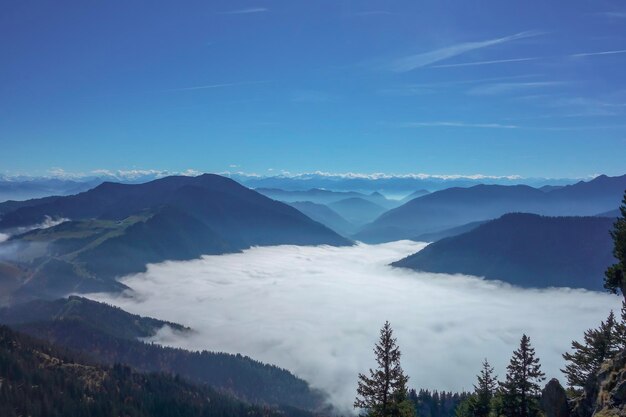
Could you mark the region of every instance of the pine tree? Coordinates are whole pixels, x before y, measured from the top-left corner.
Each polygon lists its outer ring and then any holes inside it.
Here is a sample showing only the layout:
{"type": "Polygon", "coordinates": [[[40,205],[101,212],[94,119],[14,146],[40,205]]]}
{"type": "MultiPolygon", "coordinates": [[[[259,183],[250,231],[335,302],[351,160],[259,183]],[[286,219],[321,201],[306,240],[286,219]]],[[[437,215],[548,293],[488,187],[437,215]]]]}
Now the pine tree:
{"type": "Polygon", "coordinates": [[[509,365],[507,367],[506,381],[500,385],[503,395],[503,402],[504,412],[507,417],[536,417],[539,413],[538,401],[541,388],[539,383],[545,379],[545,375],[541,370],[539,359],[535,357],[535,350],[531,346],[529,337],[524,334],[520,342],[520,347],[514,352],[509,365]]]}
{"type": "Polygon", "coordinates": [[[616,342],[617,350],[620,351],[626,350],[626,301],[623,301],[622,304],[620,317],[620,321],[616,323],[616,342]]]}
{"type": "Polygon", "coordinates": [[[481,371],[477,377],[477,382],[474,386],[474,392],[457,407],[456,414],[457,417],[488,417],[491,411],[491,403],[498,387],[497,379],[494,375],[494,368],[488,362],[486,358],[483,362],[481,371]]]}
{"type": "Polygon", "coordinates": [[[488,417],[490,410],[490,406],[492,398],[498,387],[497,377],[494,376],[494,369],[485,358],[483,362],[481,371],[477,378],[477,383],[474,387],[475,391],[475,401],[473,407],[473,413],[475,417],[488,417]]]}
{"type": "MultiPolygon", "coordinates": [[[[607,359],[612,358],[620,349],[624,339],[619,335],[620,329],[624,329],[624,324],[620,323],[619,328],[612,310],[606,321],[602,321],[598,329],[588,329],[584,334],[583,343],[576,341],[572,341],[572,353],[564,353],[563,357],[568,363],[562,371],[567,377],[569,387],[575,390],[584,388],[589,379],[598,372],[602,363],[607,359]]],[[[622,314],[625,315],[624,308],[622,314]]]]}
{"type": "Polygon", "coordinates": [[[605,281],[604,285],[606,289],[615,294],[620,290],[626,301],[626,191],[620,208],[621,216],[614,224],[614,229],[611,233],[614,243],[614,248],[613,253],[618,262],[608,268],[605,274],[605,281]]]}
{"type": "Polygon", "coordinates": [[[470,396],[459,404],[456,409],[455,414],[456,417],[474,417],[475,415],[476,403],[477,399],[475,394],[471,394],[470,396]]]}
{"type": "Polygon", "coordinates": [[[376,360],[378,366],[376,370],[369,369],[369,377],[360,373],[357,391],[357,396],[353,407],[365,410],[370,417],[408,417],[414,414],[412,403],[408,400],[407,385],[408,377],[404,375],[400,362],[401,354],[389,322],[386,322],[380,332],[380,338],[374,349],[376,360]]]}

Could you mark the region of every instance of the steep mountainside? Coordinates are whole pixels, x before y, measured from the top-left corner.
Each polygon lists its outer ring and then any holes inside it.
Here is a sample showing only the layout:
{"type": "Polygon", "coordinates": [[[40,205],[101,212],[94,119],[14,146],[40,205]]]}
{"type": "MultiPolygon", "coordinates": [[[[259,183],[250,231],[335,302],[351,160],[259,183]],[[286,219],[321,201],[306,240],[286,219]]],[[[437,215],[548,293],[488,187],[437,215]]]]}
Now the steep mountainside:
{"type": "Polygon", "coordinates": [[[297,209],[312,219],[324,225],[342,235],[347,235],[351,234],[356,230],[356,226],[349,222],[336,212],[326,205],[315,203],[308,201],[302,201],[298,202],[293,202],[288,204],[297,209]]]}
{"type": "Polygon", "coordinates": [[[0,261],[12,268],[11,276],[7,276],[10,267],[0,268],[0,282],[7,281],[9,286],[18,287],[13,297],[20,300],[36,297],[56,298],[72,292],[101,291],[113,291],[124,287],[114,280],[120,276],[145,270],[146,263],[195,258],[203,254],[217,254],[233,252],[256,245],[292,244],[305,245],[327,244],[348,246],[351,242],[290,206],[270,199],[244,187],[229,179],[209,174],[196,177],[169,177],[143,184],[131,185],[127,184],[105,183],[89,191],[73,196],[41,200],[36,204],[24,205],[4,214],[0,221],[0,228],[6,233],[16,232],[51,219],[72,219],[55,226],[16,235],[0,245],[0,261]]]}
{"type": "Polygon", "coordinates": [[[344,218],[355,225],[362,225],[371,221],[386,211],[385,208],[377,204],[362,198],[349,198],[329,204],[329,207],[338,213],[344,218]]]}
{"type": "Polygon", "coordinates": [[[0,323],[15,326],[30,323],[40,323],[57,321],[80,320],[88,327],[95,328],[111,336],[127,339],[134,339],[154,336],[158,330],[165,326],[182,333],[190,331],[190,329],[175,323],[155,319],[132,314],[117,307],[76,296],[71,296],[66,299],[60,299],[52,301],[44,300],[37,300],[9,307],[0,308],[0,323]]]}
{"type": "Polygon", "coordinates": [[[118,308],[79,297],[52,301],[36,301],[0,310],[0,322],[38,338],[47,340],[53,344],[79,353],[97,363],[108,365],[123,363],[141,372],[162,372],[180,375],[188,380],[208,385],[217,390],[229,393],[241,399],[258,404],[317,410],[323,407],[325,398],[322,394],[309,388],[308,384],[284,369],[261,363],[244,356],[212,352],[193,352],[146,343],[137,339],[153,336],[165,325],[179,337],[184,337],[190,330],[180,325],[130,314],[118,308]]]}
{"type": "Polygon", "coordinates": [[[510,212],[524,212],[555,216],[576,215],[593,215],[618,207],[626,187],[626,175],[619,177],[600,176],[588,182],[582,182],[548,191],[544,191],[523,185],[512,186],[492,185],[479,185],[468,188],[452,188],[436,192],[414,199],[399,207],[385,213],[373,222],[365,226],[355,237],[360,240],[371,242],[389,241],[406,238],[410,239],[421,234],[435,232],[473,222],[493,219],[510,212]]]}
{"type": "Polygon", "coordinates": [[[606,268],[614,262],[612,251],[612,240],[609,234],[613,224],[613,219],[598,217],[546,217],[530,214],[507,214],[498,219],[486,223],[464,234],[443,239],[428,246],[421,251],[392,264],[396,266],[431,272],[459,273],[486,277],[525,287],[543,287],[557,286],[602,290],[602,277],[606,268]]]}
{"type": "Polygon", "coordinates": [[[487,222],[488,221],[478,221],[447,229],[436,232],[422,234],[411,239],[415,241],[434,242],[448,237],[455,236],[468,232],[487,222]]]}
{"type": "Polygon", "coordinates": [[[306,416],[306,412],[295,410],[273,410],[250,405],[207,387],[190,384],[179,378],[163,374],[140,374],[118,364],[113,367],[94,365],[44,343],[16,333],[4,326],[0,326],[0,415],[7,417],[29,416],[38,417],[60,417],[64,416],[83,417],[113,416],[154,417],[165,416],[194,417],[219,417],[283,415],[306,416]]]}
{"type": "Polygon", "coordinates": [[[415,191],[400,200],[401,203],[403,204],[416,198],[421,197],[430,193],[429,191],[424,189],[420,189],[420,190],[415,191]]]}
{"type": "Polygon", "coordinates": [[[51,197],[46,197],[26,200],[22,201],[9,200],[0,203],[0,218],[5,213],[13,211],[23,207],[33,206],[45,203],[52,202],[60,197],[56,196],[49,196],[51,197]]]}
{"type": "Polygon", "coordinates": [[[379,192],[373,192],[368,194],[354,191],[335,191],[315,188],[303,191],[299,190],[293,191],[274,188],[257,188],[256,191],[273,199],[286,202],[308,201],[320,204],[328,204],[351,198],[360,198],[371,202],[386,208],[398,207],[399,201],[388,199],[379,192]]]}
{"type": "Polygon", "coordinates": [[[596,375],[592,377],[588,384],[585,387],[581,395],[572,401],[572,417],[626,417],[626,351],[622,351],[614,356],[613,358],[605,361],[596,375]]]}

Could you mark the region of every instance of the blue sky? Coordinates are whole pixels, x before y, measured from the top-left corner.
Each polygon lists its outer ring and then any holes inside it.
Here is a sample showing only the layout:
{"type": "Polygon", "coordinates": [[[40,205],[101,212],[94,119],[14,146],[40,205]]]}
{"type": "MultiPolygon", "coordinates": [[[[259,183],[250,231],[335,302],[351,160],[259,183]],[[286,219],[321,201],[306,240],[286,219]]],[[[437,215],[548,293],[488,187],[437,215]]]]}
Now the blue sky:
{"type": "Polygon", "coordinates": [[[151,169],[215,171],[238,170],[262,174],[311,171],[513,175],[557,177],[579,177],[597,173],[624,174],[626,152],[626,1],[528,1],[523,3],[496,1],[293,1],[138,1],[74,2],[6,0],[0,6],[0,173],[44,174],[55,167],[78,173],[99,169],[151,169]]]}

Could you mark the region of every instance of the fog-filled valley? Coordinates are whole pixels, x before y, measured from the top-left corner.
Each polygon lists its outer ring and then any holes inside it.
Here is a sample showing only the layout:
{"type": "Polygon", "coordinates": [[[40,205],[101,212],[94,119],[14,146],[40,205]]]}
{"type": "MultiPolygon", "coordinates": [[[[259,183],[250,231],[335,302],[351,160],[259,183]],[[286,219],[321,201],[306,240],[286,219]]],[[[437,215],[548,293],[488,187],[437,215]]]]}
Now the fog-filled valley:
{"type": "MultiPolygon", "coordinates": [[[[529,185],[482,184],[431,190],[418,189],[399,199],[390,198],[394,188],[371,192],[321,189],[252,189],[219,174],[168,176],[151,181],[131,183],[105,182],[78,194],[0,203],[0,322],[51,345],[32,349],[67,349],[88,359],[118,385],[117,363],[124,363],[138,373],[158,372],[216,390],[216,402],[256,413],[259,406],[295,416],[354,414],[353,402],[361,374],[372,366],[372,350],[378,331],[388,320],[402,349],[402,370],[408,375],[412,406],[433,417],[451,417],[471,396],[482,361],[487,357],[498,375],[508,375],[507,361],[523,334],[530,337],[547,378],[562,379],[571,342],[621,307],[620,297],[604,292],[602,274],[620,259],[612,232],[624,214],[616,209],[626,187],[626,176],[602,176],[570,184],[536,188],[529,185]],[[363,233],[380,244],[359,241],[363,233]]],[[[19,353],[14,359],[35,370],[43,366],[19,353]]],[[[7,329],[3,335],[9,347],[21,340],[7,329]]],[[[172,402],[184,398],[184,391],[173,391],[172,402]]],[[[626,331],[626,320],[608,333],[626,331]]]]}
{"type": "Polygon", "coordinates": [[[228,0],[183,2],[0,0],[0,417],[626,417],[626,45],[626,2],[615,0],[528,1],[511,4],[502,1],[378,0],[228,0]]]}
{"type": "Polygon", "coordinates": [[[592,327],[612,309],[619,311],[620,299],[609,294],[564,288],[546,289],[522,289],[469,276],[421,273],[388,266],[391,262],[423,248],[424,243],[401,241],[380,245],[359,244],[347,248],[284,246],[249,249],[240,254],[206,256],[198,260],[149,265],[147,273],[126,277],[121,281],[133,289],[120,295],[92,294],[90,298],[111,303],[133,313],[157,317],[190,326],[196,331],[182,337],[165,328],[149,340],[190,349],[207,349],[246,354],[263,361],[285,367],[330,394],[333,403],[346,413],[350,410],[356,386],[355,375],[371,366],[371,347],[384,320],[392,322],[403,353],[403,366],[411,377],[410,386],[453,391],[469,390],[483,358],[487,357],[496,367],[498,375],[504,374],[507,359],[523,332],[531,336],[548,377],[559,377],[564,363],[561,355],[585,329],[592,327]]]}

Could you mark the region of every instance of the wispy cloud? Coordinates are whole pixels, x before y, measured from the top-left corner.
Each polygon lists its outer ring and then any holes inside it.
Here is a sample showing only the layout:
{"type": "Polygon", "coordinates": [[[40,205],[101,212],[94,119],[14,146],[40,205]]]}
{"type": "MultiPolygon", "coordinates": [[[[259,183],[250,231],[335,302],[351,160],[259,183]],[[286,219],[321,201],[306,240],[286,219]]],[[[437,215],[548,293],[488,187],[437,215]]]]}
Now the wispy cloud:
{"type": "Polygon", "coordinates": [[[609,11],[607,12],[603,12],[597,14],[599,15],[611,18],[626,18],[626,12],[622,11],[609,11]]]}
{"type": "Polygon", "coordinates": [[[507,124],[491,123],[472,123],[453,121],[431,121],[429,122],[412,122],[402,123],[397,126],[402,127],[412,128],[429,127],[444,127],[467,128],[501,129],[516,129],[520,127],[516,125],[507,124]]]}
{"type": "Polygon", "coordinates": [[[427,83],[411,84],[405,84],[400,86],[387,88],[378,90],[378,93],[383,95],[400,96],[420,95],[434,93],[443,89],[450,88],[455,88],[461,85],[477,84],[500,81],[506,81],[524,79],[530,79],[543,76],[541,74],[526,74],[522,75],[482,78],[478,79],[462,79],[447,81],[439,81],[427,83]]]}
{"type": "Polygon", "coordinates": [[[369,11],[365,11],[357,12],[353,13],[353,15],[358,16],[387,16],[395,14],[389,11],[379,10],[371,10],[369,11]]]}
{"type": "Polygon", "coordinates": [[[626,108],[626,102],[616,102],[612,101],[586,97],[566,97],[564,98],[559,98],[548,103],[550,107],[566,109],[569,112],[563,115],[563,117],[600,116],[614,116],[623,115],[626,108]]]}
{"type": "Polygon", "coordinates": [[[594,56],[609,55],[626,53],[626,49],[621,49],[623,50],[613,50],[605,51],[593,52],[583,53],[571,54],[570,57],[583,57],[594,56]]]}
{"type": "Polygon", "coordinates": [[[481,41],[473,42],[466,42],[431,51],[404,57],[396,60],[391,64],[390,69],[396,72],[405,72],[413,70],[433,64],[465,53],[471,51],[501,44],[521,39],[533,37],[543,34],[543,32],[535,31],[526,31],[504,37],[481,41]]]}
{"type": "Polygon", "coordinates": [[[220,14],[228,15],[245,14],[263,13],[268,11],[270,10],[264,7],[250,7],[252,8],[247,8],[234,10],[218,12],[220,14]]]}
{"type": "Polygon", "coordinates": [[[215,89],[240,86],[266,83],[269,81],[251,81],[247,82],[242,82],[222,83],[202,85],[185,87],[162,90],[162,92],[183,91],[199,90],[208,89],[215,89]]]}
{"type": "Polygon", "coordinates": [[[517,58],[497,60],[481,61],[471,62],[452,64],[447,64],[433,65],[432,68],[443,68],[460,67],[473,66],[486,65],[507,63],[529,61],[536,60],[539,58],[533,57],[527,58],[517,58]]]}
{"type": "Polygon", "coordinates": [[[565,82],[555,81],[537,81],[535,82],[520,82],[498,83],[487,84],[474,87],[470,89],[467,93],[473,95],[493,95],[502,94],[529,89],[551,87],[566,84],[565,82]]]}

